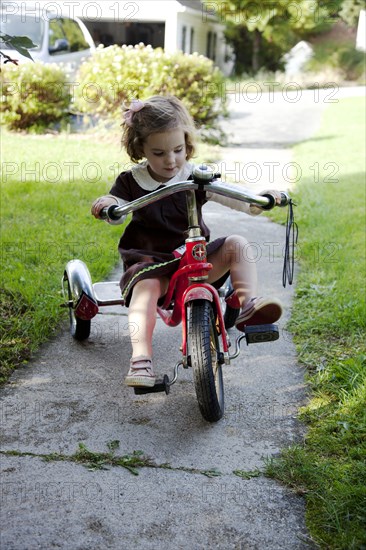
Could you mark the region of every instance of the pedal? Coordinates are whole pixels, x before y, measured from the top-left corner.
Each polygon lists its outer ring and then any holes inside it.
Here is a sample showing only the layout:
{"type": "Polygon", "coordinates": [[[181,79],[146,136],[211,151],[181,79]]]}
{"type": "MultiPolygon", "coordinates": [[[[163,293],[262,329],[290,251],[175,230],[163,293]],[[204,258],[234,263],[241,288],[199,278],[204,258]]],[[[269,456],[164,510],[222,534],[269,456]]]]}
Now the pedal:
{"type": "Polygon", "coordinates": [[[265,324],[263,325],[254,325],[245,327],[245,337],[247,345],[255,343],[269,342],[279,339],[279,333],[278,326],[273,324],[265,324]]]}
{"type": "Polygon", "coordinates": [[[169,379],[168,375],[164,375],[163,379],[157,379],[153,387],[148,387],[140,386],[134,387],[134,393],[137,395],[141,395],[151,393],[161,392],[165,392],[168,396],[170,389],[169,379]]]}

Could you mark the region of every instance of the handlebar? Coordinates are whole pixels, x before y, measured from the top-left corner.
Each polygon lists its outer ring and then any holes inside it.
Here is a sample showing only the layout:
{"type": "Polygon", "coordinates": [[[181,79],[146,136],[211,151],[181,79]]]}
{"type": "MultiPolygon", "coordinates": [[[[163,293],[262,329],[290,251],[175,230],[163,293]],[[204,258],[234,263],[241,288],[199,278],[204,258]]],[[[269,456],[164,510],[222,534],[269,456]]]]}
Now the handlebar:
{"type": "MultiPolygon", "coordinates": [[[[232,186],[224,182],[216,180],[212,182],[206,182],[203,187],[202,182],[198,183],[191,180],[176,182],[154,191],[143,197],[137,199],[121,206],[113,205],[103,208],[98,215],[102,219],[107,219],[116,220],[132,212],[179,192],[205,189],[204,190],[231,198],[240,200],[260,207],[265,210],[269,210],[276,206],[274,199],[271,195],[256,195],[244,188],[240,188],[236,186],[232,186]]],[[[283,207],[289,204],[290,198],[287,193],[281,191],[281,204],[277,206],[283,207]]]]}

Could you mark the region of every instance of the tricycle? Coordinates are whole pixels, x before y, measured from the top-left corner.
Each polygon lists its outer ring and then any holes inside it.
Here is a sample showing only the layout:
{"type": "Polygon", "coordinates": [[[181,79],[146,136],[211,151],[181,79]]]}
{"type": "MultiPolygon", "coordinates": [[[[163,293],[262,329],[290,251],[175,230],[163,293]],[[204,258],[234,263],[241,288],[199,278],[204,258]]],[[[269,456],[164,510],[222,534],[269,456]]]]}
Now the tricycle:
{"type": "MultiPolygon", "coordinates": [[[[175,193],[185,191],[187,200],[188,228],[185,244],[180,251],[180,266],[171,278],[163,303],[157,309],[157,313],[168,326],[182,325],[181,357],[175,364],[172,378],[166,375],[156,381],[154,387],[134,387],[134,393],[139,394],[162,392],[168,394],[172,385],[178,380],[178,368],[192,369],[194,384],[200,412],[206,421],[216,422],[224,415],[224,390],[222,366],[227,365],[240,354],[240,344],[244,338],[247,344],[275,341],[279,338],[278,326],[273,324],[245,326],[243,332],[238,336],[232,350],[227,331],[234,325],[240,310],[240,306],[229,277],[224,285],[218,290],[207,281],[209,271],[212,267],[206,256],[206,241],[199,228],[195,190],[205,190],[260,206],[265,209],[272,209],[275,205],[272,195],[256,195],[242,187],[230,185],[220,180],[220,174],[214,174],[206,165],[195,167],[192,180],[169,184],[123,206],[113,205],[104,209],[102,215],[104,219],[116,220],[125,215],[175,193]]],[[[104,292],[120,283],[116,281],[93,283],[87,266],[81,260],[75,259],[67,263],[62,279],[62,286],[65,299],[64,306],[68,308],[71,334],[74,339],[81,341],[90,337],[91,321],[103,306],[124,306],[123,298],[114,297],[106,298],[104,292]],[[103,288],[104,297],[100,296],[103,288]]],[[[292,205],[288,193],[281,193],[281,206],[292,205]]]]}

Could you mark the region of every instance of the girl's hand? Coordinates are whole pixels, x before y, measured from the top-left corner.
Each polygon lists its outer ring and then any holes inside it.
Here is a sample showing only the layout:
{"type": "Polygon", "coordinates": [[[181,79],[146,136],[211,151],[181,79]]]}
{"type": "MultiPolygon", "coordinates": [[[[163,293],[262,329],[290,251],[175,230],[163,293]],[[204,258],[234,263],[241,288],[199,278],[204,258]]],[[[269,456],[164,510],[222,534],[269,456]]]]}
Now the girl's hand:
{"type": "Polygon", "coordinates": [[[274,200],[276,205],[280,205],[281,203],[281,194],[279,191],[275,190],[267,190],[259,193],[261,195],[270,195],[272,196],[274,200]]]}
{"type": "Polygon", "coordinates": [[[119,204],[118,203],[118,199],[110,196],[102,196],[94,201],[91,208],[91,213],[95,218],[99,219],[100,217],[99,215],[102,209],[111,205],[119,204]]]}

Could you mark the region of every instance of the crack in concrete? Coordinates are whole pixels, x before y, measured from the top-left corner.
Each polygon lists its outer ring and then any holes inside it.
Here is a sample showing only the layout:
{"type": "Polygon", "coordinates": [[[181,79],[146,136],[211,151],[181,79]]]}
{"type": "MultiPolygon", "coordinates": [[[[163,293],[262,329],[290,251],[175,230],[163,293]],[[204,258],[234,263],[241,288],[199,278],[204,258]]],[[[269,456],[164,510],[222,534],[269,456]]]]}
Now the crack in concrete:
{"type": "Polygon", "coordinates": [[[52,462],[65,461],[81,465],[87,467],[92,467],[93,470],[106,470],[105,466],[126,468],[135,475],[138,475],[137,468],[148,468],[184,472],[194,474],[203,475],[207,477],[216,477],[234,475],[245,480],[250,479],[254,477],[265,476],[264,472],[258,469],[252,470],[235,470],[229,473],[221,472],[215,468],[205,469],[181,466],[173,466],[168,463],[157,464],[149,457],[145,456],[143,452],[135,451],[131,454],[125,455],[116,455],[109,453],[101,453],[88,451],[90,460],[79,456],[80,450],[72,455],[68,455],[60,453],[37,453],[26,451],[10,450],[0,451],[0,455],[15,457],[22,457],[41,458],[49,463],[52,462]],[[133,456],[140,457],[137,464],[133,463],[133,456]],[[131,460],[132,456],[132,464],[128,465],[123,463],[124,460],[131,460]],[[97,460],[94,464],[93,459],[93,455],[97,460]],[[104,460],[98,464],[101,459],[104,460]]]}

